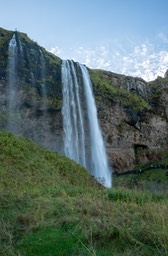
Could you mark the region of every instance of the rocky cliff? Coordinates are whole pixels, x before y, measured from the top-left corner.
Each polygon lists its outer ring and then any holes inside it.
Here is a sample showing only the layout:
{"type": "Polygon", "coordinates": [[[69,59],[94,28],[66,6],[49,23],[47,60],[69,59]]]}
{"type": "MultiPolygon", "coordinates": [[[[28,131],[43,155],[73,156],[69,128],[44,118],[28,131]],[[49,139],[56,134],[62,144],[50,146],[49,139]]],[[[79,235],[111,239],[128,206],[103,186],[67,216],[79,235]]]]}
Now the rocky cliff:
{"type": "MultiPolygon", "coordinates": [[[[63,137],[62,116],[61,112],[62,100],[61,65],[61,59],[50,53],[28,38],[26,34],[0,29],[0,129],[10,130],[16,134],[23,135],[53,150],[63,153],[63,137]],[[9,113],[9,102],[12,95],[10,91],[9,80],[12,75],[9,64],[9,43],[14,34],[17,45],[15,63],[15,83],[16,81],[13,121],[15,125],[12,129],[9,129],[8,119],[9,113]]],[[[117,74],[101,70],[93,70],[89,69],[90,76],[93,84],[93,89],[96,100],[99,120],[103,133],[110,161],[115,172],[124,172],[132,169],[136,163],[144,163],[150,160],[156,160],[162,157],[162,151],[168,150],[168,74],[166,73],[164,78],[159,77],[154,81],[148,83],[142,79],[117,74]]]]}
{"type": "Polygon", "coordinates": [[[0,29],[0,107],[0,129],[10,130],[16,134],[25,136],[53,150],[58,150],[62,153],[62,118],[61,113],[62,99],[61,76],[61,60],[57,57],[45,51],[45,49],[29,39],[26,34],[3,30],[5,29],[0,29]],[[11,129],[8,129],[9,103],[11,97],[10,78],[13,72],[9,66],[9,43],[13,35],[15,35],[17,45],[15,61],[15,95],[15,99],[13,119],[14,124],[11,129]],[[45,86],[45,98],[44,95],[44,84],[45,86]]]}
{"type": "Polygon", "coordinates": [[[96,94],[99,117],[107,144],[108,153],[115,171],[120,172],[130,170],[138,163],[145,163],[152,160],[160,160],[162,156],[162,152],[168,149],[168,78],[166,73],[164,78],[158,77],[155,81],[147,83],[144,79],[120,75],[105,71],[99,70],[90,70],[90,72],[94,86],[95,96],[96,94]]]}

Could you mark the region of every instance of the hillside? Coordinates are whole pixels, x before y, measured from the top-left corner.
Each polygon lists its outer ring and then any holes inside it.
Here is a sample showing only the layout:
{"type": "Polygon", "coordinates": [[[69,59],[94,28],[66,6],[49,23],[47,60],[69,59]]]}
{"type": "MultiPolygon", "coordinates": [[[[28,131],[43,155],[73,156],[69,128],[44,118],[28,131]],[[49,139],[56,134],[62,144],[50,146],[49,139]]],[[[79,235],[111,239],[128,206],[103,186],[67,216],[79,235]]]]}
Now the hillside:
{"type": "MultiPolygon", "coordinates": [[[[61,59],[50,53],[33,41],[24,33],[0,29],[0,126],[0,130],[5,130],[31,139],[35,142],[52,150],[63,154],[63,125],[61,109],[62,103],[61,59]],[[9,43],[13,36],[15,36],[17,47],[15,54],[15,72],[10,71],[9,43]],[[15,81],[16,86],[14,94],[15,98],[12,96],[11,83],[10,84],[11,76],[15,81]],[[13,106],[10,109],[13,114],[9,113],[9,106],[13,106]],[[13,103],[9,101],[13,98],[13,103]]],[[[141,78],[122,75],[107,71],[101,70],[93,70],[88,68],[96,101],[99,121],[103,134],[110,163],[114,173],[120,173],[132,170],[136,164],[144,164],[156,159],[159,160],[164,152],[168,150],[168,88],[167,75],[163,78],[158,78],[154,81],[148,83],[141,78]]],[[[78,79],[81,79],[79,74],[78,79]]]]}
{"type": "Polygon", "coordinates": [[[99,256],[140,255],[168,255],[168,224],[167,219],[168,203],[167,196],[163,194],[158,194],[120,188],[106,189],[97,184],[94,180],[83,168],[66,158],[38,146],[26,139],[21,137],[17,137],[8,133],[0,132],[0,217],[0,255],[7,256],[46,256],[93,255],[99,256]]]}
{"type": "MultiPolygon", "coordinates": [[[[50,256],[92,255],[101,256],[168,255],[168,224],[167,220],[168,204],[168,181],[167,177],[168,153],[168,107],[167,72],[164,78],[159,78],[149,83],[140,78],[131,77],[101,70],[92,70],[88,68],[96,101],[98,116],[106,146],[110,163],[113,168],[114,176],[112,189],[104,189],[86,170],[67,158],[59,155],[64,153],[63,146],[62,93],[62,85],[61,68],[62,60],[47,51],[29,38],[26,34],[15,31],[0,30],[0,173],[0,255],[7,256],[50,256]],[[139,171],[156,165],[157,167],[144,172],[139,171]],[[133,170],[138,170],[137,173],[129,173],[133,170]]],[[[83,85],[82,76],[78,69],[77,63],[73,62],[77,77],[79,87],[83,85]]],[[[85,101],[81,103],[86,108],[85,101]]],[[[89,136],[84,139],[89,142],[89,136]]],[[[87,130],[87,125],[83,128],[87,130]]]]}

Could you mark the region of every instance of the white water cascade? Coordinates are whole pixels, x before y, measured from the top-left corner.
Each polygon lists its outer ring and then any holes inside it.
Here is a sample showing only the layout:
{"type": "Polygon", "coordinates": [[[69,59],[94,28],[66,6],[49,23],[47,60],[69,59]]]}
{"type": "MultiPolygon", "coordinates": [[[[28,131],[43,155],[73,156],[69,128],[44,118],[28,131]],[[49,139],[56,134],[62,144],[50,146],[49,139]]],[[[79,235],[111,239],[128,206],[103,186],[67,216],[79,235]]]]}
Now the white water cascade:
{"type": "Polygon", "coordinates": [[[15,34],[14,34],[9,43],[8,50],[8,80],[7,87],[8,91],[7,92],[8,118],[7,129],[16,133],[17,131],[16,125],[17,115],[16,103],[17,103],[16,97],[17,83],[16,65],[17,59],[17,45],[16,38],[15,34]]]}
{"type": "Polygon", "coordinates": [[[44,56],[42,51],[40,49],[40,60],[41,72],[41,76],[42,84],[41,82],[42,96],[43,101],[42,104],[43,112],[45,117],[46,117],[47,101],[47,97],[46,82],[46,64],[44,56]]]}
{"type": "Polygon", "coordinates": [[[63,102],[62,113],[63,117],[64,139],[64,151],[65,155],[79,163],[86,168],[86,163],[85,142],[85,138],[83,120],[83,114],[81,108],[81,104],[79,94],[79,88],[77,76],[75,71],[75,67],[71,61],[63,61],[62,64],[62,72],[63,94],[63,102]]]}
{"type": "Polygon", "coordinates": [[[66,156],[81,164],[83,166],[88,169],[91,174],[102,184],[106,187],[111,187],[111,179],[112,181],[111,172],[108,162],[104,143],[97,117],[97,111],[93,94],[92,87],[89,75],[87,70],[85,66],[78,63],[68,60],[64,60],[62,63],[62,73],[63,95],[63,101],[62,114],[63,118],[64,138],[64,152],[66,156]]]}

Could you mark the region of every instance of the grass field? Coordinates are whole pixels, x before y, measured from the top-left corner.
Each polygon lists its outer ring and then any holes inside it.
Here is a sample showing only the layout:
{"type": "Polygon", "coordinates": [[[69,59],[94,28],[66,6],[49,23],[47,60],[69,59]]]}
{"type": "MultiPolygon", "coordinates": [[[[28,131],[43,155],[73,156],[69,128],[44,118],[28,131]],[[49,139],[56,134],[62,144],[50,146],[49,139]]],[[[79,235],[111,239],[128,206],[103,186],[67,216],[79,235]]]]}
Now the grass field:
{"type": "Polygon", "coordinates": [[[113,189],[106,189],[97,184],[93,178],[83,168],[66,158],[40,147],[21,137],[17,137],[7,133],[0,132],[0,249],[0,255],[5,256],[84,256],[88,255],[105,256],[137,256],[145,255],[149,256],[168,255],[168,205],[167,192],[168,178],[164,170],[156,170],[139,175],[126,175],[113,178],[113,189]]]}

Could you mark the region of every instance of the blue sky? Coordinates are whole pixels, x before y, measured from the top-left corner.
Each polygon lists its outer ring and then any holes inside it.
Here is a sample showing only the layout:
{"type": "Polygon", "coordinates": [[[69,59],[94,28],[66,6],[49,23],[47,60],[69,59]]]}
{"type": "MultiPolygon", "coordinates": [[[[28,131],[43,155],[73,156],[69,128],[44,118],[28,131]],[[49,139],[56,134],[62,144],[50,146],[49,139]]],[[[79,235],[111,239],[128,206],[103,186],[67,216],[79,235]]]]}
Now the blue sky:
{"type": "Polygon", "coordinates": [[[140,76],[147,80],[152,80],[159,75],[163,76],[168,66],[168,0],[28,0],[0,0],[0,7],[1,12],[0,19],[0,26],[6,29],[15,30],[16,27],[19,31],[27,33],[30,38],[37,42],[48,50],[51,51],[63,59],[73,59],[83,63],[92,68],[100,68],[127,75],[140,76]]]}

